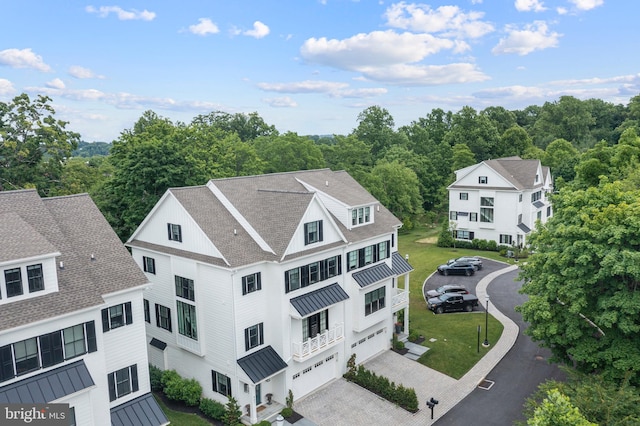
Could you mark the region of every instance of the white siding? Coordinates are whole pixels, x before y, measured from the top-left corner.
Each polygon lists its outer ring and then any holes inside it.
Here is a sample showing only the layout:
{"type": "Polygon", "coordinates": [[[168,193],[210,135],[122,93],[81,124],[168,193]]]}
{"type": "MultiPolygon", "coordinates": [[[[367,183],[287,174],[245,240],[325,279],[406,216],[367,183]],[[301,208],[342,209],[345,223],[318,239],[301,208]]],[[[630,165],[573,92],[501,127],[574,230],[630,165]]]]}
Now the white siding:
{"type": "Polygon", "coordinates": [[[337,241],[342,241],[342,237],[336,225],[318,200],[314,199],[307,210],[298,226],[284,255],[289,255],[306,250],[333,243],[337,241]],[[318,220],[323,220],[323,240],[314,244],[305,245],[304,224],[318,220]]]}

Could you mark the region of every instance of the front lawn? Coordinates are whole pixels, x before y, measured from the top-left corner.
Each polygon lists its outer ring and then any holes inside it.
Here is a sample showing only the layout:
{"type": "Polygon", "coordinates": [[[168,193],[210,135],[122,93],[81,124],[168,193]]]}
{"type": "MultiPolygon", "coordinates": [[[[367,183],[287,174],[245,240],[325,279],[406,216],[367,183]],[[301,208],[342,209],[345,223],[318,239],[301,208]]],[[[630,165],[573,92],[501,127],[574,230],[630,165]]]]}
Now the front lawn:
{"type": "MultiPolygon", "coordinates": [[[[409,263],[415,268],[410,277],[410,312],[409,325],[410,331],[427,338],[422,345],[431,348],[418,360],[423,364],[457,379],[463,376],[492,346],[485,348],[480,345],[479,354],[477,342],[478,338],[477,327],[481,326],[480,343],[485,340],[485,312],[465,313],[452,313],[435,315],[427,309],[422,293],[422,285],[426,278],[436,270],[437,266],[452,258],[468,255],[479,255],[497,260],[506,261],[497,252],[481,251],[464,249],[442,248],[436,246],[435,238],[439,232],[438,228],[417,228],[405,234],[399,235],[398,248],[401,255],[409,254],[409,263]]],[[[501,337],[503,326],[489,314],[488,339],[490,343],[494,343],[501,337]]]]}

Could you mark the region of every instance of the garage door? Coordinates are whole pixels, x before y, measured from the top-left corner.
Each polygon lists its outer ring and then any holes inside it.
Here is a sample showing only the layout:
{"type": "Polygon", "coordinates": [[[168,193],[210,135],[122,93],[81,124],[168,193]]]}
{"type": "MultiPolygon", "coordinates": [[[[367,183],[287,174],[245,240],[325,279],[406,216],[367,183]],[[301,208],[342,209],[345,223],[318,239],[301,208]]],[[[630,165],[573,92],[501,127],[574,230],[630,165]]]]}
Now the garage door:
{"type": "Polygon", "coordinates": [[[309,364],[305,368],[294,374],[293,379],[292,391],[295,399],[302,397],[315,390],[336,377],[338,354],[336,353],[318,359],[314,362],[309,364]]]}
{"type": "Polygon", "coordinates": [[[364,335],[356,342],[352,346],[352,352],[356,354],[356,363],[360,364],[373,356],[386,349],[387,349],[387,334],[384,328],[376,331],[373,331],[368,334],[364,335]]]}

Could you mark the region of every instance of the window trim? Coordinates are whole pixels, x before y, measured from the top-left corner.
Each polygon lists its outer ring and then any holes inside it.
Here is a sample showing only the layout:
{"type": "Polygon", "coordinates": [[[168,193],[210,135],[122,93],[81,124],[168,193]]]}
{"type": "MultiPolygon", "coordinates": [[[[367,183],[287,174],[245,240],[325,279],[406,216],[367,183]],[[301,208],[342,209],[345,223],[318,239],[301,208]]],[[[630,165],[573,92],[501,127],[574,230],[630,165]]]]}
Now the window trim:
{"type": "Polygon", "coordinates": [[[44,273],[43,268],[41,263],[39,264],[27,265],[26,268],[29,293],[33,293],[36,292],[45,290],[44,279],[44,273]],[[30,271],[39,271],[39,274],[34,276],[30,271]]]}
{"type": "Polygon", "coordinates": [[[245,350],[248,351],[254,348],[264,344],[264,327],[262,322],[246,328],[244,332],[245,342],[245,350]],[[255,332],[255,338],[251,335],[254,330],[255,332]],[[255,343],[251,341],[255,339],[255,343]]]}
{"type": "Polygon", "coordinates": [[[133,364],[133,365],[114,371],[108,374],[108,380],[109,396],[110,402],[130,394],[137,392],[139,389],[137,368],[137,364],[133,364]],[[126,380],[128,390],[124,392],[119,392],[119,385],[125,383],[126,380]],[[125,380],[118,380],[118,373],[126,373],[127,375],[125,380]]]}
{"type": "Polygon", "coordinates": [[[212,375],[212,391],[219,393],[228,397],[232,396],[231,378],[221,373],[211,369],[212,375]],[[227,388],[225,390],[220,386],[224,380],[226,382],[223,386],[227,388]]]}
{"type": "Polygon", "coordinates": [[[261,272],[255,272],[257,273],[250,274],[242,277],[242,294],[244,295],[255,292],[261,290],[261,272]]]}
{"type": "Polygon", "coordinates": [[[9,298],[24,295],[24,290],[22,282],[22,268],[19,267],[17,268],[4,269],[5,287],[7,298],[9,298]],[[17,277],[12,277],[12,279],[9,279],[9,274],[17,274],[17,277]],[[13,290],[10,292],[10,288],[13,290]]]}
{"type": "Polygon", "coordinates": [[[177,315],[178,329],[178,333],[184,336],[197,341],[198,339],[197,314],[196,305],[178,300],[176,302],[177,315]]]}
{"type": "Polygon", "coordinates": [[[323,241],[323,220],[318,220],[310,222],[304,224],[304,229],[305,245],[317,243],[323,241]]]}
{"type": "Polygon", "coordinates": [[[177,275],[174,275],[175,283],[176,296],[185,299],[192,301],[195,301],[195,284],[193,279],[191,279],[177,275]]]}
{"type": "Polygon", "coordinates": [[[132,302],[125,302],[125,303],[114,305],[107,308],[102,309],[102,316],[103,332],[107,332],[113,329],[119,328],[128,325],[132,324],[133,320],[132,313],[132,302]],[[120,323],[113,320],[118,317],[122,317],[122,321],[120,323]],[[119,307],[122,313],[118,314],[118,311],[119,307]]]}
{"type": "Polygon", "coordinates": [[[479,176],[478,179],[478,183],[481,184],[488,184],[488,176],[479,176]]]}
{"type": "Polygon", "coordinates": [[[143,256],[143,271],[152,274],[156,275],[155,260],[153,257],[143,256]]]}
{"type": "Polygon", "coordinates": [[[468,199],[468,193],[466,192],[460,192],[459,195],[459,199],[465,201],[469,200],[468,199]]]}
{"type": "Polygon", "coordinates": [[[143,304],[144,316],[145,322],[149,323],[151,322],[150,315],[150,305],[149,300],[145,299],[143,299],[143,304]]]}
{"type": "Polygon", "coordinates": [[[364,310],[365,316],[367,316],[384,309],[386,306],[386,286],[383,286],[364,294],[364,299],[365,303],[364,306],[364,310]],[[369,297],[370,301],[366,302],[369,297]],[[376,298],[374,301],[374,296],[376,298]],[[379,294],[382,293],[382,296],[379,294]]]}
{"type": "Polygon", "coordinates": [[[168,223],[167,225],[168,233],[168,238],[171,242],[172,241],[182,242],[182,238],[181,225],[177,224],[168,223]]]}
{"type": "Polygon", "coordinates": [[[157,303],[155,304],[156,320],[156,327],[172,332],[171,313],[171,308],[157,303]],[[162,315],[162,313],[166,313],[166,316],[162,315]],[[166,325],[164,322],[166,319],[166,325]]]}

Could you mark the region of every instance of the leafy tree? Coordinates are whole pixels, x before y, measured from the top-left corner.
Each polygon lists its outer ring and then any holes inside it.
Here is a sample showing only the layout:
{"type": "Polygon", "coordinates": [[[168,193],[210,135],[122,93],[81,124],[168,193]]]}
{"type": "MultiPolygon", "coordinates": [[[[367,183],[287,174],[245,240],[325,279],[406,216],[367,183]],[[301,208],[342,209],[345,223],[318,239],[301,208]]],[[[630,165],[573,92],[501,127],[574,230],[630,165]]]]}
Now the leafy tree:
{"type": "Polygon", "coordinates": [[[473,153],[466,144],[462,143],[453,146],[453,158],[452,171],[459,170],[472,165],[476,164],[476,160],[473,153]]]}
{"type": "Polygon", "coordinates": [[[335,135],[335,144],[331,145],[320,145],[326,164],[329,168],[335,171],[340,170],[345,170],[355,179],[359,181],[365,174],[368,174],[373,165],[373,162],[369,147],[362,141],[352,135],[347,136],[335,135]]]}
{"type": "Polygon", "coordinates": [[[249,115],[240,113],[232,114],[220,111],[215,111],[208,114],[195,117],[191,123],[197,126],[208,127],[218,129],[228,133],[235,134],[244,142],[252,141],[261,136],[277,136],[278,132],[273,125],[269,125],[255,112],[248,114],[249,115]]]}
{"type": "Polygon", "coordinates": [[[588,105],[578,99],[571,96],[563,96],[556,102],[545,102],[531,130],[532,135],[535,145],[544,150],[550,142],[556,139],[566,139],[579,148],[589,148],[596,142],[593,138],[590,132],[591,128],[595,125],[595,119],[592,115],[588,105]]]}
{"type": "Polygon", "coordinates": [[[466,144],[475,156],[477,162],[492,158],[496,158],[496,148],[500,138],[498,131],[490,119],[485,115],[478,115],[476,111],[471,107],[465,106],[457,113],[453,115],[451,129],[445,136],[444,140],[452,146],[459,144],[466,144]]]}
{"type": "Polygon", "coordinates": [[[446,112],[439,108],[435,108],[426,117],[420,118],[416,121],[412,122],[409,126],[404,126],[400,129],[409,139],[409,146],[415,153],[426,155],[430,155],[437,145],[441,145],[447,132],[451,129],[451,124],[453,115],[450,111],[446,112]]]}
{"type": "Polygon", "coordinates": [[[531,234],[529,241],[535,253],[522,268],[521,276],[525,281],[521,291],[529,296],[528,301],[517,308],[530,325],[526,332],[534,340],[551,349],[554,361],[560,361],[587,373],[598,371],[608,380],[618,380],[627,377],[633,386],[640,382],[640,189],[625,191],[622,182],[609,183],[604,177],[598,187],[576,190],[566,187],[553,197],[554,217],[531,234]]]}
{"type": "Polygon", "coordinates": [[[503,107],[500,106],[496,107],[492,106],[486,108],[480,112],[480,116],[486,116],[493,124],[497,130],[499,134],[503,134],[507,130],[517,125],[516,119],[516,115],[512,112],[507,110],[503,107]]]}
{"type": "Polygon", "coordinates": [[[514,125],[503,132],[495,150],[496,154],[496,158],[500,158],[514,156],[522,156],[533,148],[532,140],[526,131],[521,127],[517,125],[514,125]]]}
{"type": "Polygon", "coordinates": [[[546,397],[535,411],[533,417],[528,420],[527,425],[532,426],[598,426],[588,421],[580,412],[577,408],[572,405],[569,398],[561,393],[557,389],[553,389],[548,392],[546,397]]]}
{"type": "Polygon", "coordinates": [[[25,188],[37,188],[40,195],[47,196],[58,183],[66,160],[76,148],[79,141],[79,135],[65,129],[68,122],[54,119],[55,111],[50,104],[51,98],[41,95],[32,101],[24,92],[8,103],[0,102],[0,190],[9,190],[25,188]]]}
{"type": "Polygon", "coordinates": [[[98,157],[86,158],[78,157],[70,158],[65,164],[58,185],[50,189],[50,195],[55,196],[68,195],[82,193],[88,193],[93,196],[97,191],[99,187],[106,181],[113,171],[113,167],[106,157],[96,156],[98,157]]]}
{"type": "Polygon", "coordinates": [[[572,181],[575,176],[575,166],[579,163],[580,157],[579,151],[568,141],[564,139],[556,139],[548,145],[545,151],[545,154],[541,161],[544,165],[549,166],[553,177],[556,178],[561,178],[565,181],[572,181]]]}
{"type": "Polygon", "coordinates": [[[281,135],[260,137],[254,143],[255,149],[258,155],[265,163],[265,172],[269,173],[316,169],[325,167],[325,162],[320,148],[310,139],[304,136],[299,136],[293,132],[288,132],[281,135]]]}
{"type": "Polygon", "coordinates": [[[610,146],[618,140],[621,133],[620,125],[624,122],[626,115],[625,107],[622,105],[617,105],[598,99],[589,99],[584,101],[585,104],[595,121],[594,125],[590,128],[591,138],[594,141],[600,141],[605,140],[610,146]]]}
{"type": "Polygon", "coordinates": [[[371,153],[375,159],[381,158],[386,150],[394,145],[405,145],[407,141],[403,134],[399,134],[394,131],[394,120],[390,113],[385,109],[378,106],[372,106],[367,108],[358,115],[358,127],[351,133],[356,137],[369,146],[371,153]]]}

